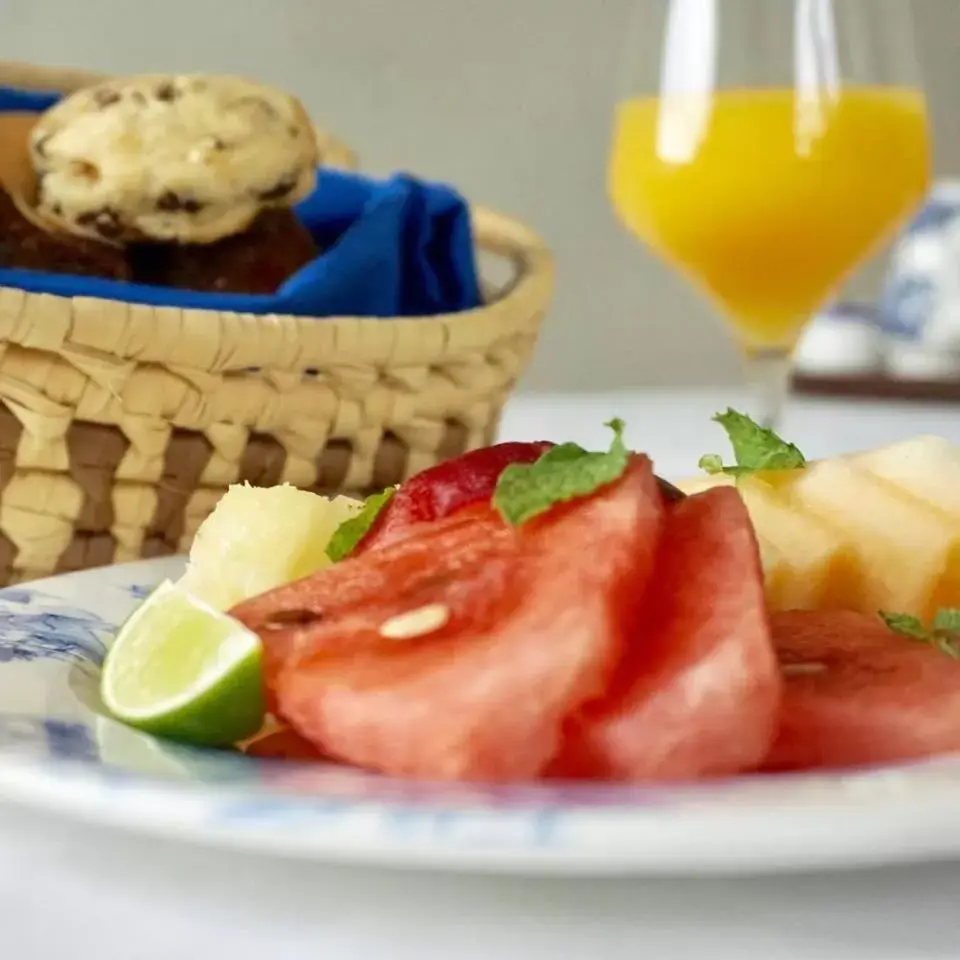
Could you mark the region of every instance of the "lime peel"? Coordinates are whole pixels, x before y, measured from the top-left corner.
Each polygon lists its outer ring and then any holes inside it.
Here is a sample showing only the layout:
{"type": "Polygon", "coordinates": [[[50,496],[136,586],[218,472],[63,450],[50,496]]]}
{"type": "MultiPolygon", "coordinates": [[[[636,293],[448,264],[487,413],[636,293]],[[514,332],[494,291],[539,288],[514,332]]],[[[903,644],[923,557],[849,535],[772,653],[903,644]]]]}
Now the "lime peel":
{"type": "Polygon", "coordinates": [[[208,746],[223,746],[253,735],[262,725],[265,713],[261,669],[262,648],[258,636],[237,621],[167,581],[161,584],[125,622],[107,655],[101,678],[101,696],[106,709],[117,719],[139,729],[182,742],[208,746]]]}

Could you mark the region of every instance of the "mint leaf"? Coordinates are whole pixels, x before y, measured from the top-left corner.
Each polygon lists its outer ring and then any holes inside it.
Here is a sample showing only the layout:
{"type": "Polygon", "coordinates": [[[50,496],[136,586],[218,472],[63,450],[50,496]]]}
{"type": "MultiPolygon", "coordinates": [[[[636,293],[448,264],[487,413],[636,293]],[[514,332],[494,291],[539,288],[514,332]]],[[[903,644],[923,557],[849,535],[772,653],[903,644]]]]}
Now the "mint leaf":
{"type": "Polygon", "coordinates": [[[590,454],[577,444],[572,442],[555,446],[546,451],[540,458],[538,462],[562,462],[579,459],[590,454]]]}
{"type": "Polygon", "coordinates": [[[880,611],[879,616],[889,629],[907,638],[926,642],[930,638],[930,633],[919,618],[911,615],[880,611]]]}
{"type": "Polygon", "coordinates": [[[394,494],[396,488],[390,487],[380,493],[371,495],[364,501],[364,505],[359,513],[340,524],[330,539],[325,552],[332,561],[337,562],[349,555],[372,526],[380,511],[394,494]]]}
{"type": "Polygon", "coordinates": [[[801,451],[796,446],[785,441],[772,430],[760,426],[748,416],[729,408],[726,412],[715,415],[712,419],[723,427],[732,445],[735,462],[733,466],[724,465],[721,457],[713,453],[702,457],[699,464],[702,469],[711,474],[723,473],[734,476],[741,476],[755,471],[800,469],[807,464],[801,451]]]}
{"type": "Polygon", "coordinates": [[[943,653],[952,659],[956,660],[960,660],[960,638],[954,635],[943,635],[938,632],[934,632],[930,641],[943,653]]]}
{"type": "Polygon", "coordinates": [[[936,614],[933,621],[933,629],[940,632],[952,634],[960,635],[960,610],[953,608],[942,608],[936,614]]]}
{"type": "Polygon", "coordinates": [[[960,659],[960,610],[952,608],[942,608],[936,614],[933,620],[932,630],[934,641],[941,651],[954,659],[960,659]]]}
{"type": "Polygon", "coordinates": [[[712,420],[722,426],[731,442],[737,466],[751,470],[777,470],[802,468],[807,463],[801,451],[794,445],[786,442],[772,430],[758,425],[748,416],[729,408],[725,413],[717,414],[712,420]]]}
{"type": "Polygon", "coordinates": [[[622,440],[624,423],[616,419],[605,425],[615,433],[610,448],[606,453],[587,452],[575,444],[565,444],[552,448],[532,464],[511,464],[499,476],[493,498],[493,505],[509,525],[517,526],[547,511],[556,504],[588,495],[619,478],[627,468],[630,455],[622,440]]]}
{"type": "Polygon", "coordinates": [[[716,454],[706,454],[699,459],[698,466],[707,473],[713,475],[724,473],[725,469],[721,456],[716,454]]]}
{"type": "Polygon", "coordinates": [[[935,616],[931,627],[926,627],[917,617],[905,614],[880,612],[880,617],[891,630],[909,639],[930,644],[952,659],[960,660],[960,610],[949,608],[942,608],[935,616]]]}
{"type": "Polygon", "coordinates": [[[724,474],[736,477],[747,474],[751,472],[748,468],[737,466],[724,466],[721,456],[714,454],[708,454],[701,457],[698,462],[698,466],[707,473],[711,475],[715,475],[724,474]]]}

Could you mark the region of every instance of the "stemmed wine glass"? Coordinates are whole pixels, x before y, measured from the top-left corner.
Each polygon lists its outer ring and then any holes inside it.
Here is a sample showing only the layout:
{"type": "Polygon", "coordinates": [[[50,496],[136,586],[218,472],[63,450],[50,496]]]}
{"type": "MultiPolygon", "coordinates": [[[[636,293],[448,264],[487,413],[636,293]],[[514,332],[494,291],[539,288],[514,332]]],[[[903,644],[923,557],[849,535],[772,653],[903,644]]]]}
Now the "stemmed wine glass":
{"type": "Polygon", "coordinates": [[[884,243],[924,200],[930,180],[929,132],[914,30],[912,0],[635,0],[635,20],[627,51],[628,82],[616,109],[608,182],[613,208],[629,230],[693,283],[718,307],[735,339],[758,393],[759,418],[766,426],[776,425],[787,390],[792,352],[807,321],[829,301],[850,273],[884,243]]]}

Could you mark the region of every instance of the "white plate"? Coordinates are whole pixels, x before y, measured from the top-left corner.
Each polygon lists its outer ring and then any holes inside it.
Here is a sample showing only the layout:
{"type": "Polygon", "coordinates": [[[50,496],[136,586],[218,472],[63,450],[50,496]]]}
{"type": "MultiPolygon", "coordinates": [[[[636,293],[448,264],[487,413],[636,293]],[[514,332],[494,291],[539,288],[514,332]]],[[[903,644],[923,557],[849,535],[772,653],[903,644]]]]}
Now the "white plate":
{"type": "Polygon", "coordinates": [[[234,753],[196,750],[162,742],[119,725],[104,715],[97,698],[99,664],[113,631],[145,593],[164,577],[179,575],[181,560],[159,560],[68,575],[0,591],[0,797],[106,824],[181,839],[282,856],[387,865],[536,874],[705,874],[785,871],[949,857],[960,854],[960,761],[953,759],[842,776],[745,777],[707,785],[647,788],[531,784],[511,788],[396,781],[341,767],[252,760],[234,753]]]}

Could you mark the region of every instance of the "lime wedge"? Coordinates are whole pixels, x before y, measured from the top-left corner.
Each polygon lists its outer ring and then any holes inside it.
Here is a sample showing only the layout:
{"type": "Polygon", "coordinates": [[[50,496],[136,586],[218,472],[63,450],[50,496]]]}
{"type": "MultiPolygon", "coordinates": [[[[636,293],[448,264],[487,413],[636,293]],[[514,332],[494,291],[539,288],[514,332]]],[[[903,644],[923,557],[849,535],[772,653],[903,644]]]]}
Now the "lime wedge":
{"type": "Polygon", "coordinates": [[[261,669],[261,645],[258,636],[233,619],[167,581],[154,590],[123,625],[107,655],[101,678],[101,698],[108,711],[118,720],[150,733],[185,743],[206,746],[225,746],[254,735],[261,727],[265,716],[261,669]]]}

